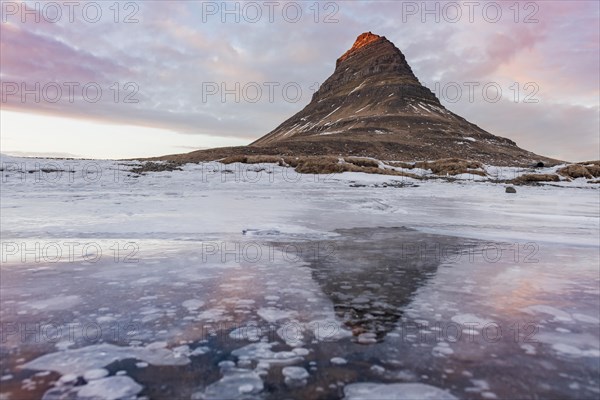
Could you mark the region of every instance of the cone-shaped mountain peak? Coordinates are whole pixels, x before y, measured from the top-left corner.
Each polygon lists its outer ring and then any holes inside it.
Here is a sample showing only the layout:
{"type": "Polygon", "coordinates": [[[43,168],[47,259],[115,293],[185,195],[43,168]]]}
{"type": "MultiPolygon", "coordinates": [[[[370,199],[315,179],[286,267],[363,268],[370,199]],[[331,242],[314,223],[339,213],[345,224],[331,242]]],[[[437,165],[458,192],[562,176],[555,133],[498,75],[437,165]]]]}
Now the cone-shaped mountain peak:
{"type": "Polygon", "coordinates": [[[289,119],[269,134],[258,140],[253,144],[265,144],[280,140],[318,135],[365,133],[381,134],[405,133],[410,131],[411,118],[424,111],[417,106],[434,107],[424,112],[435,113],[439,118],[447,119],[446,111],[432,92],[421,84],[413,73],[404,56],[397,47],[383,36],[369,32],[359,35],[353,46],[337,60],[335,71],[320,87],[304,110],[289,119]]]}
{"type": "Polygon", "coordinates": [[[365,32],[358,36],[353,45],[337,60],[334,73],[324,81],[307,106],[266,135],[252,143],[250,147],[269,147],[271,151],[289,154],[351,154],[375,157],[392,160],[411,159],[435,159],[452,157],[469,158],[498,165],[523,164],[541,157],[517,147],[511,140],[493,135],[446,109],[429,89],[421,84],[413,72],[404,55],[394,44],[384,37],[370,32],[365,32]]]}

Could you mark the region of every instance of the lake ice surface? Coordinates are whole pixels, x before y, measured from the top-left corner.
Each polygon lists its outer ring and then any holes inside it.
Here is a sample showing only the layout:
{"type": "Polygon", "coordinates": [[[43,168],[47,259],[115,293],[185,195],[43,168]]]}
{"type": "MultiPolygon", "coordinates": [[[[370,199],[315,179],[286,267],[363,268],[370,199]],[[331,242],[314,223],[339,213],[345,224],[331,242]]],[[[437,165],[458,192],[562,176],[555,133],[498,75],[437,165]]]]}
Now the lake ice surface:
{"type": "Polygon", "coordinates": [[[183,171],[152,173],[138,177],[128,176],[125,166],[113,161],[19,159],[4,156],[1,202],[2,257],[1,284],[0,398],[167,398],[367,398],[375,392],[379,398],[591,398],[600,396],[599,244],[600,236],[599,190],[592,185],[517,187],[518,194],[505,194],[503,185],[475,181],[445,182],[349,173],[328,176],[298,175],[292,170],[270,165],[186,165],[183,171]],[[41,166],[57,166],[66,173],[34,171],[41,166]],[[404,187],[383,187],[383,183],[402,183],[404,187]]]}

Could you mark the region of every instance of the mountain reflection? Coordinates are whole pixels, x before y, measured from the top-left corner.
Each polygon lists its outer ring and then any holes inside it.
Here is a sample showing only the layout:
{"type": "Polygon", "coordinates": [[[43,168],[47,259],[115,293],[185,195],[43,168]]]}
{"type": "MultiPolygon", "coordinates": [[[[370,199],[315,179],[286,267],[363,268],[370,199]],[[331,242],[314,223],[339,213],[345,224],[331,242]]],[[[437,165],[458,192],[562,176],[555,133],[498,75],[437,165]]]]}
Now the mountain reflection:
{"type": "Polygon", "coordinates": [[[354,336],[362,335],[380,341],[397,325],[403,313],[403,309],[408,305],[418,288],[426,284],[436,273],[441,264],[458,257],[466,247],[464,239],[448,236],[426,234],[403,228],[360,228],[337,230],[341,237],[320,247],[305,258],[310,264],[313,277],[319,284],[324,292],[333,302],[336,315],[352,331],[354,336]]]}

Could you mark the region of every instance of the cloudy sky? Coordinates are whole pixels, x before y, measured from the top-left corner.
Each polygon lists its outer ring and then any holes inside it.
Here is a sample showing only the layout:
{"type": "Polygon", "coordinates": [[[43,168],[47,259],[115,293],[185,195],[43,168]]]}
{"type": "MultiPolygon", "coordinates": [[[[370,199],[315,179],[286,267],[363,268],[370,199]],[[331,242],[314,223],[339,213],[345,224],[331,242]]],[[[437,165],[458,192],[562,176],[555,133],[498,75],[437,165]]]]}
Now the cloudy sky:
{"type": "Polygon", "coordinates": [[[367,31],[386,36],[403,52],[420,81],[434,91],[446,107],[492,133],[513,139],[522,147],[544,155],[572,161],[600,159],[599,50],[599,1],[454,2],[368,1],[246,2],[157,1],[135,2],[25,2],[2,1],[0,72],[2,91],[0,119],[2,153],[38,155],[68,155],[101,158],[137,157],[186,152],[202,148],[246,144],[265,134],[306,105],[315,89],[334,71],[336,59],[349,48],[360,33],[367,31]]]}

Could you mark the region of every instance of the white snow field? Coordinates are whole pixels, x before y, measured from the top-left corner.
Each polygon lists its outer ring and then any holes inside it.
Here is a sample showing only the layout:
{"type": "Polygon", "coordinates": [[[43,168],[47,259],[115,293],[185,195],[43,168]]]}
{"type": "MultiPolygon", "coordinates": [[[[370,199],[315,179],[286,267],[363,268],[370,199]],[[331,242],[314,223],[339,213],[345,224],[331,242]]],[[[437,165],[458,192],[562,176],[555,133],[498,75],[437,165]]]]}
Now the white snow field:
{"type": "MultiPolygon", "coordinates": [[[[299,175],[291,169],[269,164],[189,164],[173,171],[130,174],[131,162],[16,158],[3,155],[1,192],[0,343],[0,399],[132,399],[136,398],[249,399],[309,398],[392,399],[597,398],[600,394],[600,190],[584,180],[537,186],[516,186],[517,194],[505,193],[505,185],[463,177],[453,182],[353,173],[330,175],[299,175]]],[[[496,176],[514,176],[524,171],[487,167],[496,176]]]]}

